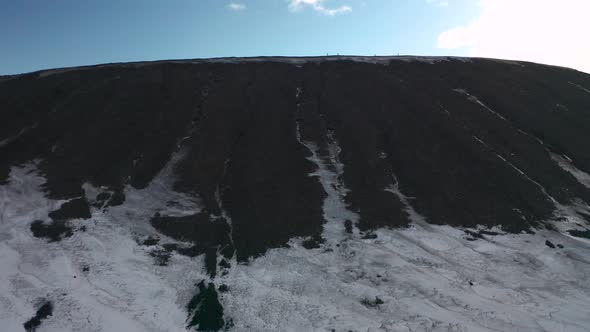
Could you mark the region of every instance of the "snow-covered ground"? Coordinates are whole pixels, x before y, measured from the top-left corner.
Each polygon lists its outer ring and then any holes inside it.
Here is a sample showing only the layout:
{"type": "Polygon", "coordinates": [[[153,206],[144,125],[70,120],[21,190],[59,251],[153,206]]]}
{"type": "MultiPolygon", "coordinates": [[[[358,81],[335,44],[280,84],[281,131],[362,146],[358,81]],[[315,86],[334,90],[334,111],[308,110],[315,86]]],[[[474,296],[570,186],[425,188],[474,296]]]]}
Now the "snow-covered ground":
{"type": "MultiPolygon", "coordinates": [[[[580,229],[585,222],[574,215],[557,225],[560,232],[542,231],[532,234],[501,234],[469,242],[463,229],[428,224],[411,208],[411,200],[403,195],[403,179],[385,190],[395,193],[405,205],[413,221],[411,227],[402,229],[382,229],[375,231],[376,238],[363,239],[356,228],[352,234],[345,232],[343,221],[356,217],[341,200],[346,190],[339,181],[342,170],[337,160],[338,146],[333,142],[328,156],[321,156],[312,142],[301,142],[313,152],[310,159],[319,168],[313,173],[328,192],[323,210],[327,221],[323,235],[327,241],[318,249],[304,249],[301,239],[292,239],[290,248],[274,249],[246,264],[232,264],[228,274],[217,278],[214,283],[228,285],[230,291],[219,294],[226,321],[232,320],[234,331],[586,331],[590,325],[590,240],[568,236],[567,229],[580,229]],[[564,248],[551,248],[545,244],[547,240],[564,248]]],[[[155,248],[138,244],[156,231],[149,225],[149,217],[156,211],[180,215],[198,212],[198,202],[170,190],[170,167],[166,168],[145,190],[126,189],[126,204],[105,211],[93,209],[91,219],[72,221],[75,228],[86,227],[86,231],[79,230],[71,237],[52,243],[33,237],[29,229],[32,220],[43,220],[64,201],[48,200],[39,188],[45,180],[36,173],[34,164],[12,169],[8,184],[0,187],[0,331],[22,331],[24,322],[33,317],[41,302],[49,299],[54,305],[54,314],[42,323],[38,331],[184,331],[187,317],[186,305],[195,292],[195,283],[207,278],[201,257],[191,258],[173,254],[166,267],[157,265],[150,253],[155,248]]],[[[101,189],[86,185],[86,195],[90,201],[101,189]]],[[[161,235],[161,243],[176,242],[161,235]]]]}
{"type": "Polygon", "coordinates": [[[294,240],[290,249],[276,249],[247,265],[243,265],[234,271],[230,283],[231,290],[223,300],[224,307],[233,318],[237,330],[256,330],[383,331],[587,331],[590,324],[590,292],[587,281],[590,270],[590,243],[555,233],[543,232],[532,235],[501,235],[471,242],[466,240],[462,231],[445,226],[414,226],[404,230],[378,230],[377,239],[367,240],[351,237],[335,247],[306,250],[294,240]],[[545,245],[546,240],[563,245],[564,249],[551,249],[545,245]],[[371,305],[378,297],[383,303],[379,305],[371,305]]]}
{"type": "MultiPolygon", "coordinates": [[[[590,241],[555,232],[542,231],[535,234],[505,234],[495,229],[500,235],[469,241],[462,230],[446,226],[429,225],[411,206],[410,199],[401,192],[399,179],[389,188],[384,188],[400,198],[414,224],[408,229],[381,229],[375,232],[376,239],[364,239],[356,234],[346,234],[343,221],[355,216],[341,200],[347,189],[338,181],[343,171],[338,159],[338,142],[331,142],[328,156],[320,156],[316,144],[299,140],[313,154],[309,159],[317,165],[317,171],[310,176],[317,176],[327,192],[324,207],[326,222],[323,234],[326,241],[322,248],[309,250],[303,247],[301,239],[292,240],[288,249],[275,249],[248,264],[235,267],[224,282],[230,286],[230,292],[222,297],[222,302],[235,325],[234,330],[276,331],[576,331],[589,331],[590,290],[587,281],[590,271],[590,241]],[[550,248],[545,242],[564,247],[550,248]]],[[[584,222],[574,215],[566,219],[569,225],[559,224],[562,229],[576,229],[584,222]]]]}
{"type": "MultiPolygon", "coordinates": [[[[22,331],[24,322],[30,319],[43,301],[51,301],[54,306],[53,315],[42,322],[39,331],[183,331],[186,318],[185,305],[195,293],[195,283],[203,279],[202,259],[173,255],[166,266],[158,266],[149,252],[154,249],[138,244],[148,235],[155,232],[149,224],[150,210],[166,203],[170,197],[180,195],[168,192],[159,177],[145,190],[126,190],[128,199],[125,205],[113,208],[106,213],[94,208],[91,219],[72,221],[75,228],[85,227],[85,231],[79,230],[71,237],[52,243],[32,235],[29,229],[32,220],[45,220],[49,212],[57,208],[64,201],[53,201],[45,198],[40,189],[45,179],[36,174],[34,164],[21,168],[13,168],[10,175],[9,184],[0,188],[0,332],[22,331]]],[[[188,203],[180,199],[187,211],[195,208],[188,203]]],[[[87,186],[87,191],[93,187],[87,186]]]]}

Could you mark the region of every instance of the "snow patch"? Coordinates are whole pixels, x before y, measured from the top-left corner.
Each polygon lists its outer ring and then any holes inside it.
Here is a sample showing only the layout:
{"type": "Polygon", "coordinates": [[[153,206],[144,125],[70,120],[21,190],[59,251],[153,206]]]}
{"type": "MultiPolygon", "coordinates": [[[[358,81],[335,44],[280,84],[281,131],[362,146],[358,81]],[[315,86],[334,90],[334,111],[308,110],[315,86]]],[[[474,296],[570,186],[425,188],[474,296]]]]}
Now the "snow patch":
{"type": "Polygon", "coordinates": [[[198,199],[192,196],[177,192],[173,190],[173,183],[174,179],[173,172],[174,167],[184,155],[183,151],[172,154],[171,159],[149,184],[145,189],[136,189],[129,185],[125,186],[125,204],[115,207],[109,209],[111,214],[119,216],[123,218],[131,216],[133,220],[141,220],[141,224],[144,224],[143,220],[147,220],[157,212],[167,216],[179,217],[197,214],[201,211],[198,199]]]}
{"type": "Polygon", "coordinates": [[[572,164],[572,161],[568,157],[559,155],[551,152],[551,158],[564,170],[568,172],[574,176],[579,182],[588,188],[590,188],[590,175],[585,172],[580,170],[572,164]]]}
{"type": "Polygon", "coordinates": [[[590,254],[590,244],[553,232],[540,232],[535,235],[498,235],[488,240],[466,241],[462,231],[448,226],[414,225],[408,229],[382,229],[375,232],[377,239],[370,240],[351,238],[342,245],[344,249],[333,251],[306,250],[300,246],[271,250],[265,255],[235,269],[229,281],[231,289],[223,298],[224,308],[235,324],[232,330],[282,330],[435,331],[495,331],[500,330],[537,331],[541,328],[552,330],[584,331],[590,322],[587,312],[590,308],[590,291],[584,277],[590,272],[590,262],[577,260],[590,254]],[[549,249],[544,243],[548,238],[552,243],[563,244],[564,249],[549,249]],[[382,304],[366,305],[377,298],[381,300],[382,304]]]}
{"type": "MultiPolygon", "coordinates": [[[[590,323],[590,289],[586,280],[590,272],[590,241],[563,234],[569,229],[581,229],[582,220],[573,215],[559,224],[559,232],[539,231],[535,234],[503,234],[467,242],[463,230],[445,226],[429,225],[411,208],[410,199],[401,192],[398,180],[388,190],[397,195],[410,213],[413,222],[409,228],[375,230],[376,239],[363,239],[358,235],[342,236],[342,220],[352,216],[340,200],[344,188],[338,187],[338,148],[334,143],[328,156],[322,156],[314,146],[309,147],[318,170],[313,173],[327,189],[328,196],[324,205],[328,225],[324,234],[329,243],[315,250],[305,249],[297,238],[290,242],[291,247],[274,249],[246,264],[233,264],[227,274],[212,281],[217,285],[229,285],[229,292],[219,293],[227,320],[232,319],[232,331],[304,330],[413,331],[485,331],[512,330],[525,331],[552,330],[585,331],[590,323]],[[564,248],[547,248],[546,239],[564,248]],[[338,225],[338,231],[332,230],[329,224],[338,225]]],[[[8,184],[0,188],[0,327],[11,331],[22,331],[22,324],[33,316],[41,300],[52,300],[55,313],[40,325],[43,331],[185,331],[186,312],[184,307],[194,292],[194,282],[207,279],[201,259],[173,255],[167,266],[156,266],[146,247],[138,245],[136,236],[149,229],[148,217],[154,210],[171,208],[163,203],[170,199],[183,200],[170,191],[168,174],[166,169],[144,190],[125,190],[130,197],[122,206],[103,211],[93,210],[91,220],[75,220],[73,225],[87,228],[60,242],[50,243],[33,237],[28,228],[32,220],[43,218],[62,203],[45,198],[40,188],[45,180],[35,172],[35,165],[12,168],[8,184]]],[[[182,209],[197,211],[199,205],[189,199],[182,209]]],[[[85,186],[89,195],[101,189],[85,186]]]]}
{"type": "Polygon", "coordinates": [[[54,315],[41,322],[43,331],[183,331],[186,317],[184,306],[194,291],[194,281],[204,278],[200,259],[175,255],[171,256],[168,266],[156,266],[147,248],[138,244],[134,227],[140,223],[149,224],[142,211],[149,210],[154,197],[168,196],[159,192],[157,181],[144,190],[140,194],[127,191],[129,198],[116,212],[92,210],[92,219],[72,221],[72,226],[79,229],[74,235],[59,242],[48,243],[45,239],[34,238],[29,229],[32,220],[47,218],[47,214],[59,206],[61,202],[47,199],[41,189],[44,179],[36,173],[35,164],[12,168],[7,185],[0,186],[0,274],[0,326],[11,331],[23,331],[22,324],[33,316],[41,299],[51,300],[54,304],[54,315]]]}
{"type": "Polygon", "coordinates": [[[409,202],[411,198],[407,197],[406,195],[401,192],[400,187],[399,181],[396,175],[392,174],[392,176],[395,182],[394,184],[384,190],[394,194],[400,201],[405,207],[405,210],[408,214],[410,221],[416,224],[422,225],[426,225],[426,218],[418,213],[409,202]]]}
{"type": "MultiPolygon", "coordinates": [[[[341,179],[344,171],[344,166],[338,159],[341,149],[338,144],[332,133],[328,133],[328,144],[327,149],[328,155],[322,156],[320,152],[320,148],[315,143],[303,140],[300,131],[299,122],[296,125],[296,136],[299,143],[305,147],[311,154],[307,159],[316,165],[317,170],[309,174],[309,176],[317,177],[327,195],[323,204],[323,214],[325,221],[324,225],[323,237],[330,246],[334,246],[345,238],[345,223],[348,219],[354,227],[360,218],[358,214],[350,210],[345,202],[345,198],[349,190],[344,185],[341,179]]],[[[297,88],[296,95],[298,99],[302,92],[302,88],[297,88]]],[[[352,233],[359,233],[355,226],[352,233]]]]}

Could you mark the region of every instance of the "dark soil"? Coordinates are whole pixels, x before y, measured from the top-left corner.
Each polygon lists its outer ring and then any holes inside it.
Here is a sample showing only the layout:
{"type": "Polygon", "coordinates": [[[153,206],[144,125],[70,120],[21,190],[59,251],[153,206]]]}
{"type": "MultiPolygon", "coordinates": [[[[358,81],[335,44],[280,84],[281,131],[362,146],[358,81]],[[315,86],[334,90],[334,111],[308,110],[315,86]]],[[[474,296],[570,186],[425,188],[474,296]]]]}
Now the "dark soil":
{"type": "Polygon", "coordinates": [[[305,240],[302,242],[302,246],[307,249],[316,249],[321,247],[321,243],[322,245],[325,241],[324,239],[319,236],[315,236],[305,240]]]}
{"type": "Polygon", "coordinates": [[[67,221],[73,219],[87,219],[91,218],[90,208],[88,202],[83,198],[78,198],[67,202],[61,205],[59,209],[49,213],[49,217],[53,219],[54,221],[61,220],[67,221]]]}
{"type": "Polygon", "coordinates": [[[151,250],[150,254],[155,260],[155,264],[161,266],[167,266],[168,262],[172,255],[171,251],[166,249],[156,249],[152,251],[151,250]]]}
{"type": "MultiPolygon", "coordinates": [[[[590,203],[590,191],[553,161],[548,151],[569,156],[577,168],[590,173],[590,95],[575,85],[590,88],[590,75],[572,70],[529,63],[510,63],[481,59],[441,61],[434,63],[392,61],[387,65],[342,61],[322,62],[318,60],[299,66],[276,62],[210,63],[163,62],[92,67],[41,77],[35,72],[3,82],[0,91],[0,140],[23,133],[0,149],[0,183],[6,182],[10,167],[34,160],[40,160],[39,168],[47,180],[44,189],[51,198],[76,199],[51,214],[56,224],[35,223],[31,230],[54,241],[72,234],[63,219],[88,217],[87,203],[82,199],[82,184],[88,182],[111,193],[100,198],[100,205],[107,208],[125,203],[124,186],[144,188],[180,148],[185,154],[175,168],[175,189],[200,198],[204,213],[184,218],[154,217],[151,224],[165,235],[193,242],[198,253],[214,248],[227,258],[235,254],[241,263],[272,248],[283,247],[293,237],[319,239],[324,221],[322,207],[325,193],[317,178],[308,176],[316,166],[306,159],[310,152],[298,142],[298,136],[317,145],[324,154],[331,142],[341,146],[339,158],[344,165],[343,184],[350,190],[344,199],[361,218],[355,226],[368,235],[374,228],[406,226],[410,220],[397,196],[384,190],[397,183],[417,211],[431,223],[466,227],[497,226],[508,232],[530,231],[552,216],[555,206],[538,184],[563,205],[579,198],[590,203]],[[223,212],[232,220],[233,242],[229,241],[229,230],[223,212]],[[486,108],[455,89],[462,89],[478,99],[486,108]]],[[[479,233],[468,238],[475,239],[491,233],[479,233]]]]}
{"type": "Polygon", "coordinates": [[[58,221],[53,221],[46,223],[40,220],[37,220],[32,222],[30,227],[31,231],[35,237],[42,238],[47,238],[50,242],[54,242],[59,241],[63,238],[69,237],[73,235],[73,230],[66,222],[62,220],[58,221]]]}
{"type": "Polygon", "coordinates": [[[583,238],[590,239],[590,230],[581,231],[577,230],[569,230],[568,233],[573,236],[583,238]]]}
{"type": "Polygon", "coordinates": [[[183,217],[154,216],[151,220],[151,224],[159,231],[164,234],[173,238],[183,241],[189,241],[195,244],[189,248],[169,247],[169,250],[175,250],[181,254],[194,257],[201,254],[205,254],[205,260],[207,271],[211,276],[215,276],[216,271],[217,251],[222,247],[221,254],[228,259],[233,256],[234,250],[229,237],[230,228],[225,219],[221,218],[215,218],[211,219],[209,215],[202,213],[194,215],[183,217]]]}
{"type": "Polygon", "coordinates": [[[219,267],[225,269],[229,269],[231,266],[231,264],[227,261],[224,259],[222,259],[219,263],[219,267]]]}
{"type": "Polygon", "coordinates": [[[205,255],[204,259],[205,265],[206,270],[210,277],[213,278],[216,276],[217,270],[217,247],[208,247],[205,251],[205,255]]]}
{"type": "Polygon", "coordinates": [[[158,244],[160,240],[158,237],[149,236],[149,237],[145,239],[142,243],[143,245],[148,246],[153,246],[158,244]]]}
{"type": "Polygon", "coordinates": [[[49,213],[49,217],[53,220],[49,222],[44,222],[40,220],[33,221],[30,227],[31,231],[35,237],[41,237],[49,239],[50,242],[60,241],[63,238],[73,236],[74,229],[68,224],[69,220],[76,219],[88,219],[91,217],[90,208],[85,198],[78,198],[67,202],[61,205],[60,208],[49,213]]]}
{"type": "Polygon", "coordinates": [[[53,306],[51,302],[47,301],[38,309],[34,317],[29,320],[23,324],[25,331],[30,332],[35,332],[41,324],[43,320],[52,315],[53,311],[53,306]]]}
{"type": "Polygon", "coordinates": [[[367,232],[364,236],[363,234],[363,239],[375,239],[379,236],[376,233],[372,232],[367,232]]]}
{"type": "Polygon", "coordinates": [[[384,304],[383,299],[382,301],[379,297],[375,297],[375,299],[364,299],[360,302],[364,305],[370,308],[375,308],[382,304],[384,304]]]}
{"type": "Polygon", "coordinates": [[[345,223],[345,230],[348,234],[352,234],[353,232],[353,224],[351,220],[346,220],[345,223]]]}
{"type": "Polygon", "coordinates": [[[222,329],[225,323],[223,317],[223,309],[219,301],[216,289],[213,283],[206,285],[204,281],[201,281],[198,285],[198,294],[193,297],[187,306],[187,309],[189,313],[188,328],[193,328],[198,331],[218,331],[222,329]]]}

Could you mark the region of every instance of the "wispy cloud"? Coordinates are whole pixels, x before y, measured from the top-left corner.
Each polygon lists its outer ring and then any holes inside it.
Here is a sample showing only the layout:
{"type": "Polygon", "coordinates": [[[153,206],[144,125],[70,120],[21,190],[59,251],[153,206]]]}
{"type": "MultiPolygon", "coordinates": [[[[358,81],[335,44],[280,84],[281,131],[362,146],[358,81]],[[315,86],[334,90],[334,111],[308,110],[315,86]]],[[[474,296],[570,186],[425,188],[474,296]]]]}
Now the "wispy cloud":
{"type": "Polygon", "coordinates": [[[227,8],[233,11],[242,11],[246,9],[246,5],[242,3],[238,3],[232,2],[227,5],[227,8]]]}
{"type": "Polygon", "coordinates": [[[590,73],[590,44],[587,40],[587,33],[590,29],[590,21],[587,17],[590,12],[590,0],[480,0],[481,13],[472,24],[455,27],[440,34],[438,41],[438,47],[448,49],[467,48],[471,56],[491,57],[524,60],[571,67],[590,73]]]}
{"type": "Polygon", "coordinates": [[[306,7],[312,8],[315,11],[323,15],[329,16],[333,16],[341,14],[353,11],[351,7],[346,5],[342,5],[337,7],[327,7],[323,4],[327,1],[325,0],[289,0],[289,9],[294,12],[300,11],[306,7]]]}

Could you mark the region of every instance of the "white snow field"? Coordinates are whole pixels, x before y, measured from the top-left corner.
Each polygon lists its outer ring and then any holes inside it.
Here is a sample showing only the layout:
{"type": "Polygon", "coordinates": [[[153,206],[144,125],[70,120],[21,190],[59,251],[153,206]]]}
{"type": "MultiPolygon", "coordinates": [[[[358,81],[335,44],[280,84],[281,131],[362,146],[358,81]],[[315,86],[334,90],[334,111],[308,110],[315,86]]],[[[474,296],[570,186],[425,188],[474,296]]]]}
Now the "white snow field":
{"type": "MultiPolygon", "coordinates": [[[[194,294],[194,283],[206,277],[201,267],[203,259],[174,255],[167,266],[158,266],[149,254],[150,248],[137,244],[148,235],[155,233],[149,223],[149,217],[174,195],[188,213],[195,207],[175,193],[168,192],[161,176],[156,178],[149,187],[143,190],[126,190],[128,204],[111,208],[107,214],[94,208],[91,219],[74,221],[75,228],[86,227],[86,231],[77,230],[73,236],[58,242],[49,243],[44,239],[34,238],[29,229],[31,220],[47,220],[47,214],[63,203],[45,198],[40,189],[44,179],[36,174],[34,164],[21,168],[12,168],[9,185],[0,187],[0,332],[23,331],[23,323],[33,317],[41,300],[51,300],[54,305],[53,316],[42,322],[38,331],[183,331],[187,315],[183,308],[194,294]],[[88,267],[88,272],[83,272],[83,267],[88,267]]],[[[88,193],[92,187],[86,185],[88,193]]]]}
{"type": "MultiPolygon", "coordinates": [[[[363,239],[356,228],[352,234],[345,232],[343,222],[356,217],[342,200],[346,190],[339,181],[340,172],[337,142],[331,143],[329,156],[321,156],[313,143],[300,141],[310,150],[318,170],[310,175],[318,178],[328,194],[324,205],[326,242],[318,249],[304,249],[300,238],[291,240],[289,248],[273,249],[246,264],[233,264],[228,274],[212,280],[216,285],[227,284],[230,291],[219,294],[226,321],[232,320],[231,331],[590,331],[590,240],[568,236],[567,229],[582,229],[583,221],[573,214],[556,224],[558,231],[539,231],[535,234],[501,234],[468,241],[463,229],[428,224],[411,206],[412,199],[403,195],[403,178],[388,190],[400,197],[413,221],[409,228],[376,230],[374,239],[363,239]],[[544,244],[547,240],[564,248],[551,248],[544,244]]],[[[86,231],[78,230],[71,237],[51,243],[33,236],[29,230],[32,220],[47,220],[47,214],[64,202],[47,199],[40,188],[45,179],[36,173],[35,164],[12,168],[8,185],[0,186],[0,332],[24,331],[23,323],[33,317],[41,302],[48,300],[54,304],[53,315],[43,321],[37,331],[185,331],[187,316],[186,305],[197,289],[195,283],[208,278],[201,257],[190,258],[173,253],[167,266],[159,266],[150,254],[154,247],[140,245],[141,240],[156,233],[148,219],[155,211],[168,209],[165,214],[191,214],[199,210],[198,202],[170,190],[170,165],[145,190],[126,189],[126,204],[106,210],[92,209],[92,219],[72,221],[74,228],[86,227],[86,231]],[[166,203],[173,199],[181,203],[169,208],[166,203]]],[[[99,189],[86,184],[86,196],[91,202],[99,189]]],[[[161,242],[179,243],[160,234],[161,242]]]]}

